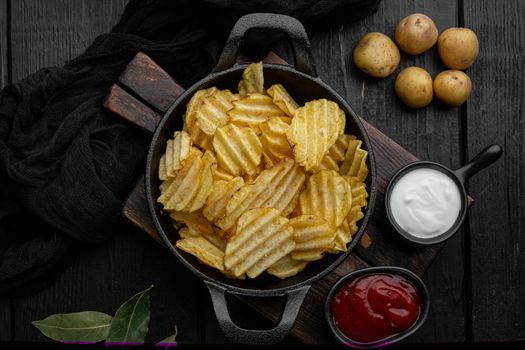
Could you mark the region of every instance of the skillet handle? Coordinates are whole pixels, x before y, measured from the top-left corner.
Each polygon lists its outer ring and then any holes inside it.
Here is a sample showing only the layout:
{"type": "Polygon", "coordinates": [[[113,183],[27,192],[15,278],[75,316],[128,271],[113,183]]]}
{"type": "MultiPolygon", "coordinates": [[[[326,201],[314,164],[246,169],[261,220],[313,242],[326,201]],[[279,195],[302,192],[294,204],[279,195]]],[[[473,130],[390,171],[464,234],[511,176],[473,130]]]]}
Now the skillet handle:
{"type": "Polygon", "coordinates": [[[287,336],[295,321],[303,301],[311,285],[303,286],[287,292],[285,306],[279,322],[275,328],[266,330],[259,330],[245,329],[240,327],[234,323],[230,316],[226,299],[226,293],[233,293],[225,288],[217,284],[210,281],[205,281],[210,293],[213,305],[218,322],[225,336],[232,342],[244,344],[267,344],[278,343],[287,336]]]}
{"type": "Polygon", "coordinates": [[[299,71],[313,77],[317,77],[316,70],[307,34],[303,25],[296,19],[292,17],[284,15],[269,13],[254,13],[243,16],[239,19],[234,26],[222,52],[216,66],[213,71],[218,72],[222,71],[231,67],[235,64],[241,44],[246,33],[252,29],[261,29],[279,31],[287,34],[290,40],[293,51],[295,68],[299,71]]]}
{"type": "Polygon", "coordinates": [[[503,152],[501,146],[494,144],[487,147],[475,156],[475,157],[462,167],[454,171],[457,176],[464,182],[468,180],[472,176],[481,170],[487,167],[492,164],[500,158],[503,152]]]}

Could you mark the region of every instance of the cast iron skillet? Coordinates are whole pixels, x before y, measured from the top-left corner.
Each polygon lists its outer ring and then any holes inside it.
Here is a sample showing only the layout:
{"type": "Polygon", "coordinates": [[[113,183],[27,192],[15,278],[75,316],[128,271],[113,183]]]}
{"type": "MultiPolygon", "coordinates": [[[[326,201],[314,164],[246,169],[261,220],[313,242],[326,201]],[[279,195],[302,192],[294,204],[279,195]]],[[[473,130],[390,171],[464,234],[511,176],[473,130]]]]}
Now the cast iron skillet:
{"type": "Polygon", "coordinates": [[[213,72],[184,92],[167,111],[155,131],[150,147],[147,160],[145,183],[147,199],[152,218],[161,237],[174,255],[190,270],[205,282],[209,289],[218,321],[225,335],[234,342],[249,343],[267,343],[278,342],[287,335],[293,324],[303,301],[312,283],[325,276],[344,260],[362,236],[373,209],[376,194],[374,157],[369,139],[364,128],[356,115],[347,102],[317,76],[306,31],[300,22],[293,18],[282,15],[260,13],[247,15],[241,18],[235,25],[213,72]],[[246,65],[234,66],[240,45],[246,32],[252,29],[277,30],[287,34],[294,52],[295,68],[281,65],[264,64],[265,87],[278,82],[282,84],[300,105],[312,99],[326,98],[337,102],[347,115],[346,132],[356,135],[363,143],[363,148],[368,151],[368,166],[370,171],[367,181],[367,185],[370,195],[368,204],[363,220],[359,223],[360,229],[349,245],[348,253],[337,255],[329,254],[322,260],[309,264],[305,271],[291,278],[280,280],[272,276],[262,275],[256,279],[237,280],[229,279],[219,272],[201,263],[194,257],[180,250],[171,244],[168,237],[177,235],[168,217],[156,201],[159,195],[158,162],[164,152],[166,140],[172,137],[174,130],[182,130],[182,119],[187,103],[196,91],[213,86],[223,89],[237,90],[237,86],[246,65]],[[250,330],[239,327],[231,319],[225,297],[226,293],[241,295],[266,297],[275,296],[286,296],[286,303],[280,320],[274,329],[266,330],[250,330]]]}

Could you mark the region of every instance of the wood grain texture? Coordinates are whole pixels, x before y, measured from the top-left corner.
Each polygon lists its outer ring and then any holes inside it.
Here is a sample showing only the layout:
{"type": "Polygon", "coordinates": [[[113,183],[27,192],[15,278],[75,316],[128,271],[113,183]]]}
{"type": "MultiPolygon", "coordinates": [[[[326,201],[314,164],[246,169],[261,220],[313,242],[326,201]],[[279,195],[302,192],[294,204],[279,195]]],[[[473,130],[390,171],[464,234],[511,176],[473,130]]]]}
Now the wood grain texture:
{"type": "Polygon", "coordinates": [[[175,99],[178,96],[184,92],[184,89],[179,85],[159,66],[146,54],[139,52],[126,68],[119,78],[119,82],[133,92],[152,107],[161,112],[165,112],[175,99]]]}
{"type": "MultiPolygon", "coordinates": [[[[8,18],[8,0],[0,0],[0,89],[7,85],[9,83],[8,79],[9,75],[8,73],[9,69],[8,46],[8,27],[9,23],[8,18]]],[[[11,317],[10,298],[0,298],[0,341],[6,341],[11,339],[11,317]]]]}
{"type": "Polygon", "coordinates": [[[0,341],[7,341],[11,340],[12,325],[11,322],[11,315],[10,298],[0,298],[0,341]]]}
{"type": "Polygon", "coordinates": [[[133,96],[125,91],[118,84],[113,84],[103,103],[104,107],[123,118],[131,122],[142,129],[150,133],[153,133],[161,118],[161,116],[149,107],[133,96]]]}
{"type": "Polygon", "coordinates": [[[0,89],[8,84],[9,72],[9,51],[8,47],[9,23],[8,0],[0,0],[0,89]]]}
{"type": "Polygon", "coordinates": [[[525,69],[525,3],[521,1],[464,0],[464,25],[476,31],[480,44],[479,59],[466,72],[473,80],[473,93],[466,106],[466,123],[468,132],[467,155],[469,159],[490,143],[498,143],[504,148],[504,154],[498,162],[471,179],[469,189],[478,200],[469,214],[471,252],[472,330],[473,341],[525,339],[525,304],[523,300],[525,292],[525,142],[524,109],[525,105],[523,73],[525,69]]]}
{"type": "Polygon", "coordinates": [[[14,82],[43,67],[61,65],[66,61],[77,56],[85,50],[98,35],[109,31],[117,21],[128,0],[77,0],[73,1],[65,0],[47,0],[43,1],[23,0],[11,1],[12,16],[11,21],[12,62],[16,62],[11,69],[14,82]]]}
{"type": "MultiPolygon", "coordinates": [[[[433,77],[444,68],[439,59],[435,47],[423,54],[415,57],[402,54],[400,65],[394,74],[384,79],[373,79],[362,74],[352,63],[353,48],[361,36],[372,31],[380,31],[392,37],[397,23],[404,17],[415,12],[425,13],[433,19],[440,31],[456,25],[458,8],[455,0],[435,1],[411,0],[407,1],[382,1],[377,13],[361,21],[339,28],[331,34],[321,33],[312,37],[315,58],[322,78],[343,94],[361,116],[420,159],[437,161],[454,168],[460,166],[460,109],[446,109],[434,100],[429,107],[414,111],[403,106],[394,93],[394,85],[396,74],[406,67],[413,65],[425,68],[433,77]]],[[[423,327],[408,341],[465,341],[465,311],[466,299],[464,287],[464,243],[461,231],[448,242],[427,273],[425,279],[432,297],[429,317],[423,327]]],[[[393,233],[386,225],[379,229],[385,236],[393,233]]],[[[377,205],[376,210],[382,210],[377,205]]]]}

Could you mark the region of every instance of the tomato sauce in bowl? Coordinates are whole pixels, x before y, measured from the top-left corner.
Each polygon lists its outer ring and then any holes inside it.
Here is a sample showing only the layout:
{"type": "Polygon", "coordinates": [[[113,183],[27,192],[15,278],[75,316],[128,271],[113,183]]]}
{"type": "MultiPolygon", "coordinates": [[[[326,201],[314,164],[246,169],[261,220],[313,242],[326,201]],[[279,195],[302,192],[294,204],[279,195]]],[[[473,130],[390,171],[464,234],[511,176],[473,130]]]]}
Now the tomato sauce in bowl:
{"type": "Polygon", "coordinates": [[[363,348],[381,346],[397,341],[413,333],[423,322],[428,311],[428,296],[425,285],[416,275],[405,269],[393,267],[362,269],[343,277],[330,291],[326,304],[327,321],[332,331],[338,340],[348,345],[363,348]]]}

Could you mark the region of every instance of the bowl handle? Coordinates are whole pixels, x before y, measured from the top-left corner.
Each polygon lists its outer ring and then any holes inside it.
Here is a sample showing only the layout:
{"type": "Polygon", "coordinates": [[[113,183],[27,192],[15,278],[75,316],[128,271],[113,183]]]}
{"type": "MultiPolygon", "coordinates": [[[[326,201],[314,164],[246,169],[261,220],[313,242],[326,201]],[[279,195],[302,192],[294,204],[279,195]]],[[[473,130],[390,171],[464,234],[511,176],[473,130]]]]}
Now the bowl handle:
{"type": "Polygon", "coordinates": [[[481,170],[487,167],[496,161],[501,157],[502,153],[502,149],[498,144],[494,144],[487,147],[475,156],[475,157],[462,167],[453,172],[464,182],[468,180],[472,176],[481,170]]]}
{"type": "Polygon", "coordinates": [[[299,71],[313,77],[317,77],[316,71],[307,34],[303,25],[296,19],[292,17],[284,15],[269,13],[254,13],[243,16],[239,19],[234,26],[226,43],[216,66],[213,71],[216,72],[222,71],[233,66],[239,53],[240,46],[247,31],[254,29],[276,30],[287,34],[290,40],[293,51],[295,68],[299,71]]]}
{"type": "Polygon", "coordinates": [[[205,281],[210,293],[215,313],[219,324],[226,337],[232,342],[244,344],[267,344],[278,343],[287,336],[294,323],[304,299],[311,285],[302,286],[286,292],[286,301],[283,312],[278,324],[274,328],[266,330],[255,330],[242,328],[235,324],[230,316],[226,299],[226,293],[236,294],[211,281],[205,281]]]}

